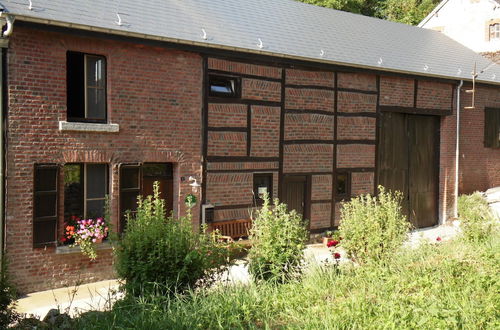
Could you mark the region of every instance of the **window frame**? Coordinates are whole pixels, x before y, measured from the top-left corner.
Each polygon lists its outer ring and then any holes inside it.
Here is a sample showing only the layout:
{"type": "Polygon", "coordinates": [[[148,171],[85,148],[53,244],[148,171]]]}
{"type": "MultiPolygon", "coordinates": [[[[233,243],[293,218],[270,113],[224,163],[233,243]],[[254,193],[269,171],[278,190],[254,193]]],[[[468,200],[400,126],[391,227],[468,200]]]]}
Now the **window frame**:
{"type": "Polygon", "coordinates": [[[219,74],[215,74],[209,73],[207,81],[207,96],[214,98],[220,98],[237,99],[241,98],[241,77],[236,76],[219,74]],[[225,79],[234,81],[234,89],[233,93],[229,94],[221,92],[212,92],[211,88],[212,84],[211,83],[211,79],[219,79],[223,80],[225,79]]]}
{"type": "Polygon", "coordinates": [[[495,40],[500,39],[500,22],[495,22],[490,24],[489,25],[489,39],[491,40],[495,40]]]}
{"type": "Polygon", "coordinates": [[[260,177],[269,178],[269,182],[268,193],[271,203],[273,199],[273,187],[274,173],[270,172],[256,172],[254,173],[253,174],[253,190],[254,204],[256,206],[262,206],[264,202],[264,200],[260,198],[259,194],[258,193],[258,188],[257,184],[256,179],[260,177]]]}
{"type": "MultiPolygon", "coordinates": [[[[67,51],[66,67],[67,77],[67,87],[66,91],[67,95],[67,122],[78,122],[89,123],[104,124],[108,123],[108,98],[107,91],[108,87],[107,80],[107,58],[103,55],[87,53],[75,51],[67,51]],[[88,114],[88,89],[90,88],[88,85],[88,62],[87,58],[98,58],[103,60],[103,88],[102,86],[104,101],[104,118],[89,118],[87,114],[88,114]],[[70,116],[70,110],[71,106],[69,100],[69,95],[70,91],[69,84],[69,75],[68,58],[72,54],[76,54],[83,55],[83,98],[84,106],[83,104],[84,117],[78,117],[70,116]]],[[[96,86],[95,89],[99,89],[96,86]]]]}

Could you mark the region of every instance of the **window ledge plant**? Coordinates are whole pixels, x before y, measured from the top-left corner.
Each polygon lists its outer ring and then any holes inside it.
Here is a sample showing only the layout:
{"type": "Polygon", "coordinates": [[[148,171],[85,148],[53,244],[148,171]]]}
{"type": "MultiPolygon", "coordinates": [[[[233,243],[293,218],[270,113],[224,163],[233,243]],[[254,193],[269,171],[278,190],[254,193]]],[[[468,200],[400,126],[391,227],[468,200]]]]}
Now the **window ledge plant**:
{"type": "Polygon", "coordinates": [[[89,219],[80,219],[73,216],[71,219],[71,224],[67,224],[65,228],[65,235],[60,239],[61,243],[68,245],[71,247],[79,246],[82,253],[92,260],[97,259],[96,245],[102,243],[104,239],[108,236],[109,229],[104,219],[103,218],[89,219]]]}

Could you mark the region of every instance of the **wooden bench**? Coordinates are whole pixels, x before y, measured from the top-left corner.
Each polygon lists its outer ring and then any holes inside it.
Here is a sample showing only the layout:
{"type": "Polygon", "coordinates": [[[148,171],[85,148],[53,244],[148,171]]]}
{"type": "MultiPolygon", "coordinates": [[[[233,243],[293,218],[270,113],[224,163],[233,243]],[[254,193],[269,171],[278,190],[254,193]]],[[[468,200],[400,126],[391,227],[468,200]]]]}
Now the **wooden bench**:
{"type": "Polygon", "coordinates": [[[232,239],[236,239],[249,236],[249,232],[252,223],[250,219],[238,219],[236,220],[232,220],[216,222],[210,223],[209,228],[213,231],[218,230],[221,235],[231,237],[232,239]]]}

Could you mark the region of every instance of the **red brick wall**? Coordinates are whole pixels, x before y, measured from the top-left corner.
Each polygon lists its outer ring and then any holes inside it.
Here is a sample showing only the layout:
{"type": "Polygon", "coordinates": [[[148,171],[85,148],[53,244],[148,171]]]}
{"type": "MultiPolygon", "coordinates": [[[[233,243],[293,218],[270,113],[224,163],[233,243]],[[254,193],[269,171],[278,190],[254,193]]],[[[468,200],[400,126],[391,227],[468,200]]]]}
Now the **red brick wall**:
{"type": "MultiPolygon", "coordinates": [[[[187,182],[180,183],[179,177],[193,175],[201,178],[201,93],[202,67],[201,57],[195,54],[123,43],[30,30],[19,27],[11,38],[8,53],[8,126],[6,219],[7,223],[6,249],[10,259],[10,269],[15,283],[21,291],[26,292],[72,284],[78,280],[86,282],[113,277],[111,250],[101,251],[96,262],[91,262],[79,253],[67,255],[56,254],[54,248],[36,249],[32,248],[33,185],[34,165],[38,163],[95,162],[107,162],[110,166],[110,192],[112,199],[112,219],[116,227],[118,216],[119,185],[118,164],[128,162],[173,162],[175,166],[175,210],[184,212],[183,196],[192,191],[187,182]],[[66,54],[68,50],[104,55],[107,60],[107,99],[109,121],[120,125],[120,133],[59,132],[57,122],[66,120],[66,54]]],[[[199,221],[197,211],[193,222],[199,221]]]]}
{"type": "MultiPolygon", "coordinates": [[[[477,190],[483,191],[491,187],[500,186],[500,149],[484,148],[484,108],[488,107],[500,109],[500,94],[497,88],[493,88],[478,86],[476,94],[475,109],[471,110],[466,110],[462,108],[461,116],[460,163],[461,168],[460,175],[460,189],[461,193],[470,193],[477,190]]],[[[464,92],[466,89],[470,89],[472,86],[464,86],[461,99],[462,107],[471,105],[471,95],[464,92]]]]}
{"type": "Polygon", "coordinates": [[[252,115],[251,113],[252,120],[251,135],[251,151],[249,155],[259,157],[279,157],[279,141],[280,119],[280,107],[251,106],[252,115]]]}
{"type": "Polygon", "coordinates": [[[398,77],[386,76],[382,76],[380,80],[380,95],[381,93],[380,104],[383,105],[391,106],[414,107],[414,80],[412,79],[398,77]]]}

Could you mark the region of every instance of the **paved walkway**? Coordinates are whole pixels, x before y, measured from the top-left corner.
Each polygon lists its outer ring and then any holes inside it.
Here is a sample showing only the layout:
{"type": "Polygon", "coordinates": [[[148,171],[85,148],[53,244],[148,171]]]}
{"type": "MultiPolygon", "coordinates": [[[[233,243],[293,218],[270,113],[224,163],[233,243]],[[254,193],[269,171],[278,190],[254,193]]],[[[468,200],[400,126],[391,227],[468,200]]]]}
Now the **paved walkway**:
{"type": "MultiPolygon", "coordinates": [[[[64,312],[69,312],[71,316],[81,312],[91,310],[104,310],[109,308],[113,302],[120,298],[120,294],[117,291],[119,283],[115,280],[109,280],[73,287],[57,289],[34,293],[28,295],[18,301],[17,310],[22,313],[33,314],[41,318],[45,316],[50,309],[57,308],[64,312]]],[[[423,239],[434,243],[438,237],[443,241],[451,238],[457,234],[458,230],[458,223],[449,225],[445,225],[424,229],[416,230],[409,234],[409,239],[407,244],[415,248],[423,239]]],[[[305,259],[311,264],[319,264],[327,260],[331,262],[333,261],[332,255],[328,248],[321,244],[311,244],[306,247],[305,254],[305,259]]],[[[224,279],[233,283],[245,283],[249,282],[249,275],[245,260],[238,260],[229,270],[224,279]]],[[[341,262],[347,262],[342,252],[341,262]]]]}

